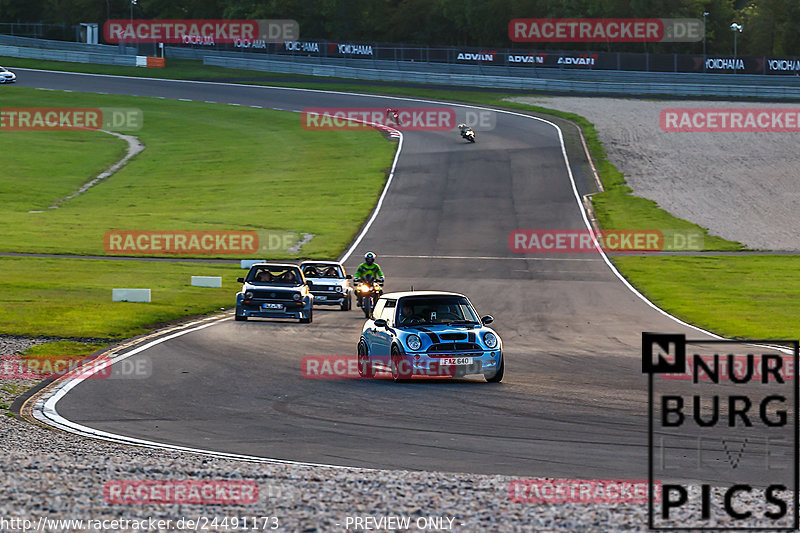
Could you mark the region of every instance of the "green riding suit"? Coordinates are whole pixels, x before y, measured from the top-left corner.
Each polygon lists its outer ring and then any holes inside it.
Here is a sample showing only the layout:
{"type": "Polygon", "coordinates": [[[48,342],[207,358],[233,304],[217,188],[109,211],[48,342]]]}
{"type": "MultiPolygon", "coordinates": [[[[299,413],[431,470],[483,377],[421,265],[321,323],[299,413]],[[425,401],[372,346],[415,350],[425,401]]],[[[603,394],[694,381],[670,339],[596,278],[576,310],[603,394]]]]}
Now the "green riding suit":
{"type": "Polygon", "coordinates": [[[371,265],[365,262],[360,264],[354,276],[355,280],[363,279],[367,275],[372,275],[373,280],[382,280],[384,276],[380,267],[377,263],[373,262],[371,265]]]}
{"type": "MultiPolygon", "coordinates": [[[[360,264],[355,274],[354,279],[357,283],[360,279],[364,279],[367,275],[370,275],[374,281],[378,281],[382,282],[384,277],[381,269],[379,265],[373,261],[371,265],[366,262],[360,264]]],[[[361,299],[361,295],[358,291],[356,292],[357,298],[357,306],[361,307],[362,303],[361,299]]]]}

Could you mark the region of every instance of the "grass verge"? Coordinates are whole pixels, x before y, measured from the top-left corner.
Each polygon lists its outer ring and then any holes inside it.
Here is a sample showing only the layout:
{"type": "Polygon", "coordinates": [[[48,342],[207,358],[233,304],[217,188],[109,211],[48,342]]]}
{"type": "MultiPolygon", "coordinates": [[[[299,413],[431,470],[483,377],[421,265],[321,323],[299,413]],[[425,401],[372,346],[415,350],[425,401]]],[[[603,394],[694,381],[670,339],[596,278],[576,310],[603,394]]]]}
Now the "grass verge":
{"type": "Polygon", "coordinates": [[[701,232],[704,236],[702,249],[712,251],[731,251],[745,249],[743,245],[708,233],[707,229],[688,221],[675,217],[659,207],[656,202],[633,195],[622,174],[609,161],[593,124],[581,115],[511,101],[507,99],[522,94],[491,91],[439,89],[435,86],[417,87],[410,85],[390,86],[363,81],[270,73],[205,66],[199,61],[169,59],[167,69],[145,69],[100,65],[90,65],[10,58],[0,58],[10,64],[33,68],[44,68],[85,72],[181,79],[215,80],[234,80],[245,78],[248,83],[338,91],[353,91],[377,94],[435,99],[476,104],[553,116],[573,122],[581,127],[605,191],[592,197],[595,214],[603,229],[653,229],[701,232]]]}
{"type": "Polygon", "coordinates": [[[35,358],[40,357],[63,356],[83,356],[92,354],[96,351],[109,346],[109,343],[95,342],[87,342],[64,340],[35,345],[23,351],[21,355],[24,357],[35,358]]]}
{"type": "MultiPolygon", "coordinates": [[[[127,143],[101,132],[1,132],[0,145],[6,167],[15,169],[0,176],[0,251],[105,255],[103,235],[110,230],[267,230],[315,235],[301,250],[303,257],[334,258],[351,240],[376,203],[397,146],[374,131],[308,132],[302,129],[298,114],[233,106],[143,98],[45,91],[12,86],[3,88],[3,107],[135,107],[143,111],[144,127],[134,133],[147,148],[118,173],[56,209],[47,209],[123,156],[127,143]]],[[[182,317],[212,313],[233,304],[240,269],[233,265],[42,258],[0,257],[0,332],[7,334],[120,339],[134,336],[182,317]],[[111,302],[111,288],[152,288],[153,303],[111,302]],[[223,276],[222,289],[190,287],[190,275],[223,276]]],[[[36,350],[78,349],[80,355],[94,351],[93,347],[67,344],[36,350]]],[[[299,255],[275,251],[265,259],[293,258],[299,255]]]]}
{"type": "MultiPolygon", "coordinates": [[[[242,271],[237,265],[144,261],[99,260],[56,258],[18,258],[0,257],[0,329],[4,334],[121,339],[145,333],[157,325],[167,323],[186,316],[210,314],[232,305],[235,294],[241,286],[235,281],[242,271]],[[132,288],[151,288],[152,303],[111,302],[112,288],[132,288]],[[222,288],[205,288],[190,286],[191,275],[222,276],[222,288]]],[[[52,348],[36,347],[29,353],[46,355],[48,350],[55,350],[61,355],[68,354],[57,350],[81,349],[85,351],[89,346],[67,343],[52,348]]]]}
{"type": "MultiPolygon", "coordinates": [[[[0,220],[4,229],[0,242],[0,251],[104,255],[104,234],[110,230],[221,230],[282,231],[315,235],[301,250],[303,257],[334,258],[350,242],[376,203],[397,146],[373,130],[308,132],[302,129],[299,114],[226,105],[80,93],[65,93],[3,86],[3,105],[17,107],[133,107],[143,110],[144,127],[134,133],[147,148],[113,176],[55,210],[47,207],[72,192],[123,155],[126,143],[101,132],[3,132],[0,136],[0,150],[4,155],[4,164],[16,170],[0,175],[0,220]]],[[[272,250],[270,259],[298,257],[291,253],[272,250]]]]}
{"type": "Polygon", "coordinates": [[[656,256],[614,257],[614,261],[624,275],[650,300],[685,321],[704,328],[709,328],[721,335],[734,338],[789,339],[800,339],[800,326],[797,321],[800,310],[800,256],[748,255],[744,256],[696,256],[692,257],[656,256]]]}

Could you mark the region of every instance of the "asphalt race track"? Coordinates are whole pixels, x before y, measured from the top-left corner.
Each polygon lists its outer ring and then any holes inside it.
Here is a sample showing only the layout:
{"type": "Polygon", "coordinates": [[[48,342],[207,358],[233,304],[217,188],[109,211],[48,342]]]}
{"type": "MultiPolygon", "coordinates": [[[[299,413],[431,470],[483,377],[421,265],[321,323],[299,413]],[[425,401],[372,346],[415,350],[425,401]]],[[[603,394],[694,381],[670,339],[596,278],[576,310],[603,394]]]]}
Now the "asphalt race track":
{"type": "MultiPolygon", "coordinates": [[[[534,476],[643,479],[647,477],[647,380],[641,372],[641,331],[656,331],[705,336],[661,314],[626,287],[598,253],[523,256],[509,251],[507,236],[514,229],[581,229],[586,228],[567,171],[556,127],[524,116],[500,113],[493,131],[478,131],[478,143],[470,146],[454,132],[408,132],[381,213],[346,263],[352,272],[366,250],[374,250],[387,277],[386,290],[435,289],[466,292],[481,314],[492,314],[505,346],[506,374],[502,384],[488,384],[476,378],[457,380],[420,380],[398,385],[389,380],[311,380],[301,376],[300,359],[308,355],[354,354],[363,317],[360,311],[316,310],[313,324],[260,320],[235,323],[232,319],[160,344],[134,357],[149,357],[154,365],[152,378],[137,380],[84,380],[58,403],[58,412],[66,419],[108,432],[182,446],[295,461],[378,468],[432,470],[534,476]]],[[[18,86],[221,102],[298,111],[306,107],[394,107],[431,105],[389,98],[208,83],[193,83],[20,70],[18,86]]],[[[575,176],[580,194],[592,191],[585,176],[575,176]]]]}

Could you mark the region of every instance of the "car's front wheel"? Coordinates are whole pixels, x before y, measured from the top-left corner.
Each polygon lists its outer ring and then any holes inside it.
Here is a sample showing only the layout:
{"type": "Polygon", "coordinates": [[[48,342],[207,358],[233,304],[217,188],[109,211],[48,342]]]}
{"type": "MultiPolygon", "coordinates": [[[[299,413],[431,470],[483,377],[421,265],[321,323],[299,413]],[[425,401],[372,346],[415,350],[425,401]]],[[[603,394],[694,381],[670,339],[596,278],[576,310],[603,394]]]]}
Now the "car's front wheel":
{"type": "Polygon", "coordinates": [[[488,373],[484,374],[486,381],[490,383],[498,383],[502,381],[504,374],[504,358],[501,354],[500,362],[499,366],[496,372],[492,373],[488,373]]]}
{"type": "Polygon", "coordinates": [[[341,306],[341,310],[344,311],[348,311],[351,309],[352,305],[352,300],[350,294],[346,295],[344,300],[341,306]]]}
{"type": "Polygon", "coordinates": [[[411,373],[410,364],[402,355],[396,346],[392,346],[391,351],[391,371],[394,382],[405,382],[411,379],[412,371],[411,373]]]}
{"type": "Polygon", "coordinates": [[[235,312],[235,321],[247,321],[247,316],[242,315],[238,314],[240,313],[240,310],[237,308],[235,312]]]}
{"type": "Polygon", "coordinates": [[[312,323],[313,319],[313,310],[309,309],[308,313],[306,318],[300,318],[299,321],[300,323],[309,324],[307,323],[312,323]]]}
{"type": "Polygon", "coordinates": [[[371,362],[369,358],[368,351],[365,343],[363,340],[358,343],[358,371],[360,376],[364,378],[370,378],[374,377],[374,370],[371,362]]]}

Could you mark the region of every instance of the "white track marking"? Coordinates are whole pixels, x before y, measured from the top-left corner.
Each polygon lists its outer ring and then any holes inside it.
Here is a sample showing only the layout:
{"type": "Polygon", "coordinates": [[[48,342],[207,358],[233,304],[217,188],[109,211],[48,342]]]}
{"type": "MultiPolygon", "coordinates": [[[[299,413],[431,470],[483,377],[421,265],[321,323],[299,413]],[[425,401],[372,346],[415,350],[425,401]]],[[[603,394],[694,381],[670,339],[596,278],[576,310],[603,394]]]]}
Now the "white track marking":
{"type": "Polygon", "coordinates": [[[82,186],[75,192],[54,202],[49,208],[54,209],[61,207],[66,202],[82,194],[99,183],[110,177],[125,166],[131,159],[143,151],[146,147],[136,136],[130,135],[124,135],[117,132],[109,131],[100,129],[99,131],[119,138],[125,141],[128,145],[125,156],[119,161],[82,186]]]}
{"type": "Polygon", "coordinates": [[[184,330],[153,340],[137,347],[130,351],[81,368],[80,377],[63,379],[61,384],[50,393],[37,401],[33,409],[34,417],[40,421],[69,432],[102,440],[145,447],[195,453],[217,457],[257,462],[288,464],[303,466],[319,466],[357,470],[372,470],[365,468],[351,467],[274,459],[180,446],[173,445],[135,438],[99,430],[73,422],[61,416],[56,409],[56,404],[73,388],[85,379],[109,366],[164,342],[217,324],[223,321],[230,321],[230,317],[209,321],[205,319],[188,324],[184,330]]]}
{"type": "Polygon", "coordinates": [[[352,244],[343,255],[339,258],[339,262],[344,263],[350,256],[359,244],[370,228],[379,213],[388,190],[394,178],[396,166],[403,147],[404,138],[402,132],[395,130],[399,138],[398,147],[396,151],[388,178],[372,214],[352,244]]]}
{"type": "Polygon", "coordinates": [[[445,256],[423,255],[395,255],[381,254],[381,257],[394,258],[432,259],[448,259],[463,260],[467,259],[480,260],[520,261],[567,261],[590,262],[597,262],[602,260],[599,258],[594,259],[588,258],[568,258],[546,257],[522,257],[466,256],[445,256]]]}

